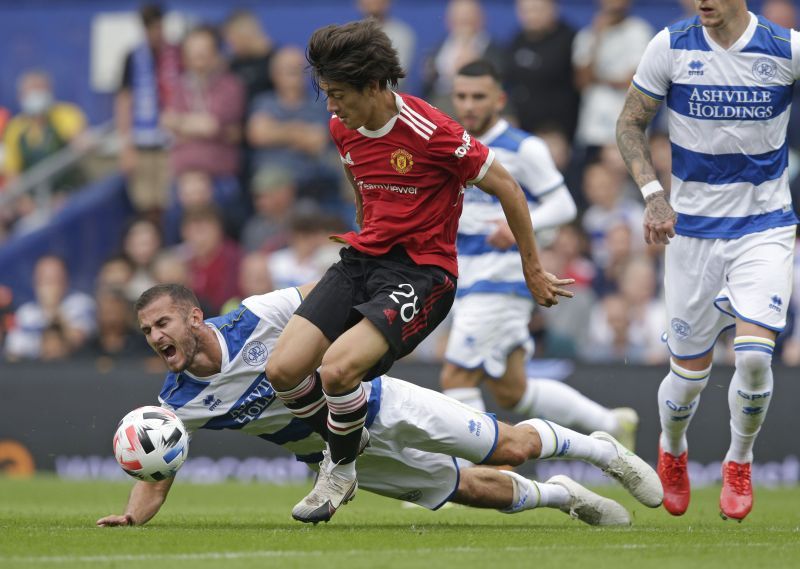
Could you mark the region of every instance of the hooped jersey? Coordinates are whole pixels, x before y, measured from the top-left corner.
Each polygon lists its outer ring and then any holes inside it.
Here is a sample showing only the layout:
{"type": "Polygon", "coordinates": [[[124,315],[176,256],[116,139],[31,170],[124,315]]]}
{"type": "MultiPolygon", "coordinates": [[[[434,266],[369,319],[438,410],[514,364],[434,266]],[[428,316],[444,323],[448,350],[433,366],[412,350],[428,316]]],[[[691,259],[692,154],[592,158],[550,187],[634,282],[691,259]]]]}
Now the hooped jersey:
{"type": "MultiPolygon", "coordinates": [[[[524,279],[520,254],[516,244],[507,249],[497,249],[487,243],[487,238],[496,228],[496,221],[506,219],[498,197],[486,193],[474,187],[468,187],[465,193],[463,210],[458,230],[457,245],[459,266],[461,275],[457,294],[458,298],[471,293],[490,293],[513,294],[529,298],[530,294],[524,279]]],[[[555,166],[549,151],[544,141],[524,131],[513,127],[505,120],[500,120],[478,139],[495,153],[495,158],[519,183],[525,195],[531,213],[543,197],[564,185],[563,177],[555,166]]]]}
{"type": "Polygon", "coordinates": [[[382,255],[396,245],[402,245],[413,261],[420,265],[436,265],[457,276],[456,234],[462,207],[462,194],[467,185],[481,182],[493,160],[493,153],[467,133],[461,125],[425,101],[409,95],[394,93],[399,112],[377,132],[362,128],[348,130],[335,115],[330,120],[330,131],[344,165],[350,170],[362,199],[363,219],[361,230],[336,236],[358,250],[371,255],[382,255]]]}
{"type": "Polygon", "coordinates": [[[671,203],[677,214],[676,233],[690,237],[731,239],[747,234],[798,223],[792,208],[788,180],[788,148],[786,134],[790,111],[793,83],[800,75],[800,35],[750,13],[750,23],[741,37],[726,50],[715,43],[697,17],[674,24],[658,33],[649,44],[633,79],[633,86],[645,95],[659,101],[666,100],[672,153],[671,203]]]}
{"type": "MultiPolygon", "coordinates": [[[[159,397],[161,404],[175,412],[182,420],[190,433],[200,429],[228,429],[239,430],[284,447],[305,462],[320,462],[325,441],[305,423],[294,417],[275,395],[275,391],[264,372],[267,360],[279,336],[302,299],[298,289],[290,288],[247,298],[238,308],[224,315],[206,320],[206,324],[214,331],[222,351],[221,372],[209,377],[198,377],[186,372],[168,374],[159,397]]],[[[380,406],[380,377],[364,384],[368,399],[367,427],[372,424],[380,406]]]]}

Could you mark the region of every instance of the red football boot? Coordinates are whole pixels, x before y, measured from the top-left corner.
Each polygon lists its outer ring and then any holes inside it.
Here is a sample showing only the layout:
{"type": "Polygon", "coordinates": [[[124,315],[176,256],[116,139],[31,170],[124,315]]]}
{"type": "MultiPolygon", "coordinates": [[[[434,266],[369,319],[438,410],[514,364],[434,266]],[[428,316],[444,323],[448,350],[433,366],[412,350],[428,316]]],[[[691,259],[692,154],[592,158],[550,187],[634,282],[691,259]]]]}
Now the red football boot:
{"type": "Polygon", "coordinates": [[[670,514],[677,516],[684,514],[688,507],[690,499],[690,485],[687,466],[688,462],[688,452],[686,451],[677,457],[662,450],[659,444],[657,472],[662,484],[664,491],[663,505],[670,514]]]}
{"type": "Polygon", "coordinates": [[[725,519],[731,518],[740,521],[744,519],[752,509],[753,501],[751,478],[751,463],[738,463],[731,461],[723,463],[722,468],[723,483],[720,499],[721,516],[725,519]]]}

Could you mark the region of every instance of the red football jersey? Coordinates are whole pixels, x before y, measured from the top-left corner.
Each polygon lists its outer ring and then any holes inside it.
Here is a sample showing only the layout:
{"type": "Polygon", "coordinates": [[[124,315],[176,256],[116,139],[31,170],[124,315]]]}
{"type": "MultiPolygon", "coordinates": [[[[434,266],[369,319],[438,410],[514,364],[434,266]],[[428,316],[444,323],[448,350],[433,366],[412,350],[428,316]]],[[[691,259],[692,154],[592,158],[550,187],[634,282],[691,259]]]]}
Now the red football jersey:
{"type": "Polygon", "coordinates": [[[382,255],[396,245],[402,245],[415,263],[439,266],[457,277],[456,233],[462,206],[463,191],[466,186],[481,181],[493,160],[493,152],[467,133],[461,125],[423,100],[412,96],[395,94],[399,112],[382,129],[371,131],[363,128],[348,130],[335,115],[330,120],[330,130],[344,164],[350,169],[362,198],[363,218],[361,230],[335,236],[358,250],[371,255],[382,255]]]}

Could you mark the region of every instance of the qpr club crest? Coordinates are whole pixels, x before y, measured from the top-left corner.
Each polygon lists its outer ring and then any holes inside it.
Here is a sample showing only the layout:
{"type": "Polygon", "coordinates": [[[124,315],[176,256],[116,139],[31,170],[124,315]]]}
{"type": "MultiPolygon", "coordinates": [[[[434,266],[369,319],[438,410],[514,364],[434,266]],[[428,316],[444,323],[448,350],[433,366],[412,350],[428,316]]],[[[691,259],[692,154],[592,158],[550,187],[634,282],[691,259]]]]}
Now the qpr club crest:
{"type": "Polygon", "coordinates": [[[398,149],[391,154],[390,161],[393,168],[400,174],[407,174],[412,168],[414,163],[412,155],[404,149],[398,149]]]}
{"type": "Polygon", "coordinates": [[[685,321],[681,319],[677,318],[673,318],[671,322],[671,327],[675,334],[679,339],[684,340],[690,336],[692,331],[690,325],[685,321]]]}
{"type": "Polygon", "coordinates": [[[763,83],[768,83],[777,76],[777,65],[774,60],[764,57],[760,57],[754,63],[752,69],[756,79],[763,83]]]}
{"type": "Polygon", "coordinates": [[[267,348],[261,341],[251,341],[242,349],[242,358],[248,365],[255,366],[264,364],[267,358],[267,348]]]}

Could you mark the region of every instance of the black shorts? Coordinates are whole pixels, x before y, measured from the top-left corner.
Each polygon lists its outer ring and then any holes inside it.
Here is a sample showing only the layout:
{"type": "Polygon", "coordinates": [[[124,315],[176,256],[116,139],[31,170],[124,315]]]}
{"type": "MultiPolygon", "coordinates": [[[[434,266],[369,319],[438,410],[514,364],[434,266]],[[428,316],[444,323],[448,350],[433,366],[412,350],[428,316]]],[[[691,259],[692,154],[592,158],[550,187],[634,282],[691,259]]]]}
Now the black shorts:
{"type": "Polygon", "coordinates": [[[376,256],[365,254],[351,247],[343,248],[340,253],[341,260],[330,267],[319,282],[295,312],[315,324],[331,343],[364,317],[378,328],[389,344],[389,351],[365,377],[369,378],[385,373],[396,360],[408,354],[444,320],[454,302],[456,290],[456,278],[438,266],[415,264],[402,247],[396,246],[384,255],[376,256]]]}

